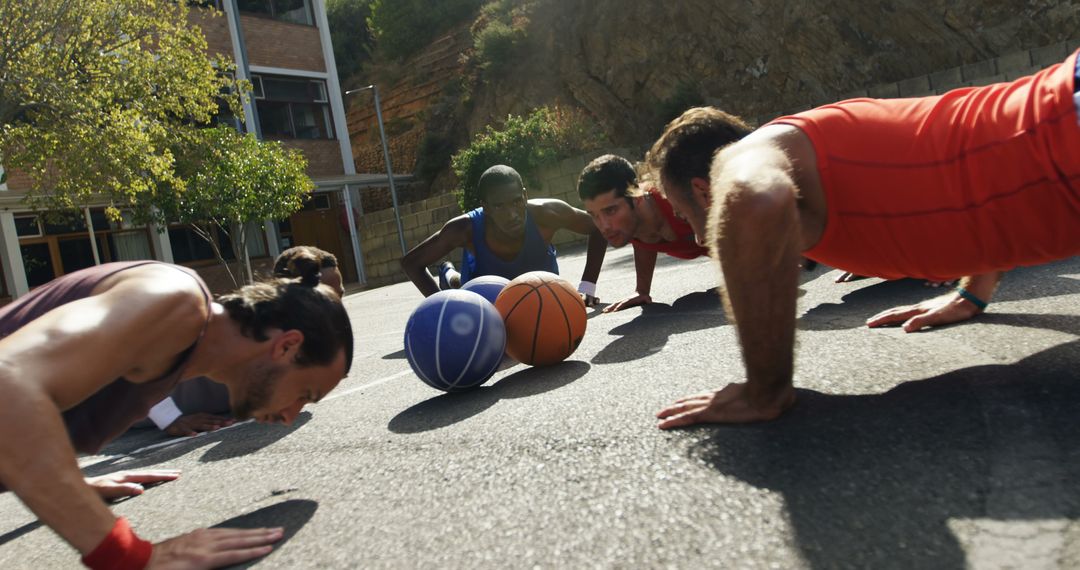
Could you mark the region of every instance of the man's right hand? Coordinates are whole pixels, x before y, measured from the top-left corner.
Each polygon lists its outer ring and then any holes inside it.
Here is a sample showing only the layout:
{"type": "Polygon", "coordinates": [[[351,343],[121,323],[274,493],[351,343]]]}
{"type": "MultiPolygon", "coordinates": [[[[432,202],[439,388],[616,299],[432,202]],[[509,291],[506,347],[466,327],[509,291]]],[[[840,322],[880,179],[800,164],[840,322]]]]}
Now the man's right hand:
{"type": "Polygon", "coordinates": [[[235,420],[228,417],[205,413],[197,413],[182,416],[178,418],[164,430],[168,435],[176,437],[193,436],[200,432],[213,431],[233,424],[235,420]]]}
{"type": "Polygon", "coordinates": [[[272,551],[272,544],[283,537],[283,528],[238,529],[225,528],[201,529],[155,544],[148,567],[152,570],[199,570],[223,567],[241,563],[266,555],[272,551]]]}
{"type": "Polygon", "coordinates": [[[625,309],[651,303],[651,295],[646,295],[637,294],[635,295],[618,301],[602,309],[604,313],[616,312],[625,309]]]}

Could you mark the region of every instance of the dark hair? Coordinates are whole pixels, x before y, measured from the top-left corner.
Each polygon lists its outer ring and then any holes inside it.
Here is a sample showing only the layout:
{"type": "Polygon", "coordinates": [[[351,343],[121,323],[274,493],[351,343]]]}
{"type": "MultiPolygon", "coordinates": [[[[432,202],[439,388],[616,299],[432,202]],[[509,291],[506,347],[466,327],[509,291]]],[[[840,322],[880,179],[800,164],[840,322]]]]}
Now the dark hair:
{"type": "Polygon", "coordinates": [[[338,267],[338,261],[333,254],[312,246],[296,246],[283,252],[276,258],[273,270],[273,277],[285,277],[300,278],[303,283],[312,286],[319,283],[321,270],[327,268],[338,267]]]}
{"type": "Polygon", "coordinates": [[[353,353],[353,334],[349,317],[339,298],[326,287],[319,287],[317,277],[313,285],[305,278],[301,280],[280,278],[245,286],[229,294],[219,297],[218,301],[241,327],[242,334],[258,341],[268,340],[267,329],[298,330],[305,336],[296,363],[302,366],[326,365],[333,361],[339,350],[345,350],[345,372],[351,368],[353,353]]]}
{"type": "Polygon", "coordinates": [[[637,185],[637,174],[629,161],[622,157],[608,153],[595,159],[584,168],[579,177],[577,187],[579,197],[583,200],[592,199],[601,194],[614,190],[617,198],[629,199],[631,195],[629,189],[637,185]]]}
{"type": "Polygon", "coordinates": [[[487,192],[493,188],[504,186],[510,184],[516,184],[518,188],[524,190],[524,186],[520,174],[514,169],[509,166],[503,165],[496,165],[487,169],[480,177],[477,188],[478,192],[478,196],[481,201],[486,201],[487,196],[487,192]]]}
{"type": "Polygon", "coordinates": [[[650,169],[659,173],[661,184],[674,184],[680,187],[680,192],[689,192],[691,178],[709,178],[709,172],[713,157],[717,150],[741,139],[754,130],[740,118],[712,107],[696,107],[688,110],[667,125],[664,132],[647,153],[646,161],[650,169]]]}

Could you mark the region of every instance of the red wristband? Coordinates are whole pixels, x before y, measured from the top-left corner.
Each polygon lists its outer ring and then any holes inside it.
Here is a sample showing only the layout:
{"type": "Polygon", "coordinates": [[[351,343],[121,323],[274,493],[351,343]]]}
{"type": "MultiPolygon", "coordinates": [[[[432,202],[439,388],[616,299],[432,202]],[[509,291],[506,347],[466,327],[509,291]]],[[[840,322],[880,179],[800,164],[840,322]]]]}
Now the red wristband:
{"type": "Polygon", "coordinates": [[[150,542],[140,539],[133,531],[125,518],[119,516],[110,532],[100,544],[90,553],[80,559],[84,565],[94,570],[143,570],[148,565],[151,555],[153,546],[150,542]]]}

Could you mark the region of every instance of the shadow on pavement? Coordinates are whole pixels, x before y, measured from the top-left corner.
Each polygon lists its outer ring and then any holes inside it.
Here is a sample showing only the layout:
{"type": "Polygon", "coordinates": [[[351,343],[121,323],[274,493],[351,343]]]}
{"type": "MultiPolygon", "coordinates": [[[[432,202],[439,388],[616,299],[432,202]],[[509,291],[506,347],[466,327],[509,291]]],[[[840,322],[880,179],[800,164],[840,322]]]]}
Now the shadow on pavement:
{"type": "Polygon", "coordinates": [[[880,395],[840,396],[800,390],[797,405],[776,422],[743,426],[694,428],[707,438],[692,445],[688,453],[722,473],[783,495],[797,544],[811,568],[964,568],[966,555],[948,523],[962,518],[1007,521],[1043,519],[1077,519],[1080,514],[1080,388],[1076,372],[1080,366],[1080,340],[1042,351],[1015,364],[970,367],[925,380],[908,382],[880,395]]]}
{"type": "Polygon", "coordinates": [[[118,455],[112,460],[95,464],[83,470],[85,476],[103,475],[120,470],[125,471],[150,467],[174,460],[203,447],[209,446],[200,459],[201,463],[230,459],[255,452],[280,440],[304,426],[312,417],[311,412],[300,412],[292,426],[266,425],[250,422],[187,438],[164,438],[158,443],[172,443],[168,446],[141,451],[126,449],[121,437],[116,450],[111,443],[101,453],[105,455],[118,455]]]}
{"type": "Polygon", "coordinates": [[[504,377],[492,385],[468,391],[442,394],[414,405],[398,414],[389,422],[388,429],[395,433],[418,433],[446,427],[479,414],[500,400],[533,396],[562,387],[584,376],[591,367],[588,363],[580,361],[565,361],[556,365],[545,367],[529,367],[504,377]]]}
{"type": "Polygon", "coordinates": [[[225,528],[250,529],[268,527],[283,527],[283,537],[273,545],[273,550],[265,556],[242,564],[226,567],[232,569],[238,569],[249,568],[272,556],[302,528],[309,522],[318,508],[318,503],[312,500],[294,499],[281,502],[220,523],[212,528],[225,528]]]}
{"type": "Polygon", "coordinates": [[[600,350],[590,361],[594,364],[610,364],[643,358],[661,349],[672,335],[687,332],[718,327],[727,323],[720,298],[714,289],[686,294],[671,305],[653,303],[642,306],[640,314],[632,320],[610,330],[610,335],[620,336],[600,350]]]}
{"type": "MultiPolygon", "coordinates": [[[[904,279],[892,281],[880,281],[853,291],[842,297],[842,303],[826,303],[810,308],[798,320],[798,329],[815,331],[848,329],[864,327],[867,319],[880,312],[894,307],[918,303],[946,293],[949,289],[928,287],[920,279],[904,279]]],[[[1017,269],[1005,274],[1000,287],[993,297],[991,304],[1007,301],[1017,301],[1080,293],[1080,280],[1063,276],[1061,272],[1069,268],[1069,260],[1060,263],[1017,269]]],[[[991,308],[989,313],[979,318],[980,322],[995,313],[991,308]]]]}
{"type": "Polygon", "coordinates": [[[0,536],[0,546],[17,539],[43,526],[43,524],[39,521],[33,521],[0,536]]]}
{"type": "Polygon", "coordinates": [[[403,349],[398,351],[384,355],[381,357],[383,360],[398,359],[406,359],[406,351],[403,349]]]}

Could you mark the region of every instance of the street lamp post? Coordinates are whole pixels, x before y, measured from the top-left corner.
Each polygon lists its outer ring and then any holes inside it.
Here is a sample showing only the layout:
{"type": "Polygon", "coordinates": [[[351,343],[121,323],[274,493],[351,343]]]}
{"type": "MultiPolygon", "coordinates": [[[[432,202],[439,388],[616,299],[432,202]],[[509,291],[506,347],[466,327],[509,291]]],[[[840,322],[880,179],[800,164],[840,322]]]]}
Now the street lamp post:
{"type": "Polygon", "coordinates": [[[344,95],[348,95],[370,89],[373,91],[376,116],[379,129],[382,148],[395,217],[400,245],[403,256],[407,251],[397,197],[395,184],[393,176],[385,131],[381,111],[381,106],[378,89],[376,85],[372,84],[361,88],[346,91],[344,95]]]}

